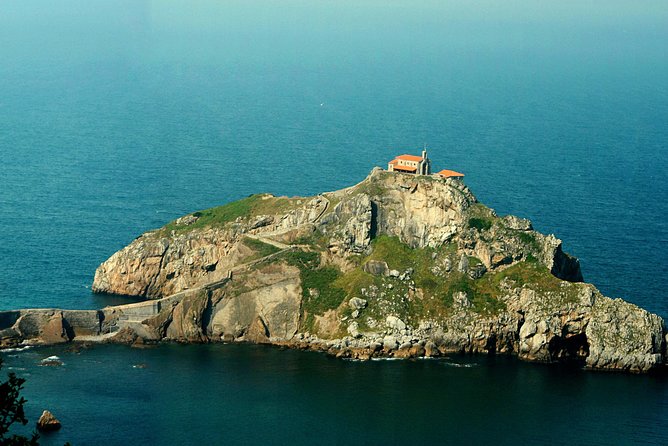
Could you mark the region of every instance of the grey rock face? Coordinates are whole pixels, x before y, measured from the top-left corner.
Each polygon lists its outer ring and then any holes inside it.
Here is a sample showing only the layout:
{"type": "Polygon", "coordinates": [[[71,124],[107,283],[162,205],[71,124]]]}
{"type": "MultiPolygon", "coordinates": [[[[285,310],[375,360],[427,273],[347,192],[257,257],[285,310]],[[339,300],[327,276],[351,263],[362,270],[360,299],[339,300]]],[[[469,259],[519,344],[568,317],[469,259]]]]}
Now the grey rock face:
{"type": "Polygon", "coordinates": [[[468,257],[464,254],[462,254],[459,261],[458,266],[458,271],[463,273],[467,273],[469,270],[469,262],[468,257]]]}
{"type": "Polygon", "coordinates": [[[379,276],[385,276],[389,274],[389,269],[387,263],[383,261],[369,260],[364,264],[363,269],[367,273],[379,276]]]}
{"type": "Polygon", "coordinates": [[[187,215],[179,218],[174,221],[178,225],[183,225],[188,226],[194,224],[199,218],[198,216],[191,214],[187,215]]]}
{"type": "Polygon", "coordinates": [[[532,225],[530,220],[510,215],[503,217],[504,223],[508,228],[523,231],[528,231],[533,229],[532,225]]]}
{"type": "Polygon", "coordinates": [[[93,291],[156,298],[169,295],[205,283],[221,280],[232,266],[240,262],[247,248],[237,242],[239,238],[231,231],[212,229],[174,234],[168,238],[149,233],[140,237],[125,248],[114,254],[97,269],[92,287],[93,291]]]}
{"type": "Polygon", "coordinates": [[[369,196],[365,194],[359,194],[344,201],[340,202],[336,207],[334,211],[340,221],[345,221],[342,229],[339,235],[341,239],[341,243],[347,251],[358,253],[364,252],[371,240],[372,206],[369,196]]]}
{"type": "MultiPolygon", "coordinates": [[[[289,340],[298,331],[299,323],[299,310],[301,302],[301,286],[299,278],[299,271],[296,267],[280,266],[274,266],[259,270],[246,280],[250,283],[254,283],[254,287],[246,286],[249,290],[242,289],[239,294],[234,293],[214,303],[211,311],[212,315],[208,330],[213,337],[228,335],[235,339],[242,336],[257,317],[261,316],[271,339],[289,340]]],[[[244,279],[240,278],[239,283],[244,279]]]]}
{"type": "Polygon", "coordinates": [[[459,189],[441,181],[415,181],[403,175],[385,175],[381,172],[372,172],[368,180],[382,183],[384,193],[372,196],[377,216],[377,232],[392,236],[396,236],[411,247],[437,247],[448,241],[465,226],[464,213],[475,201],[475,197],[463,186],[459,189]]]}
{"type": "Polygon", "coordinates": [[[635,372],[645,372],[660,365],[663,361],[662,350],[665,345],[663,322],[660,317],[620,299],[611,299],[600,296],[593,306],[585,332],[589,347],[589,354],[586,359],[587,367],[595,369],[614,369],[635,372]]]}
{"type": "Polygon", "coordinates": [[[282,215],[274,216],[274,224],[265,228],[268,231],[279,231],[288,230],[309,223],[315,222],[322,214],[326,210],[327,203],[320,195],[309,200],[302,206],[289,211],[282,215]]]}

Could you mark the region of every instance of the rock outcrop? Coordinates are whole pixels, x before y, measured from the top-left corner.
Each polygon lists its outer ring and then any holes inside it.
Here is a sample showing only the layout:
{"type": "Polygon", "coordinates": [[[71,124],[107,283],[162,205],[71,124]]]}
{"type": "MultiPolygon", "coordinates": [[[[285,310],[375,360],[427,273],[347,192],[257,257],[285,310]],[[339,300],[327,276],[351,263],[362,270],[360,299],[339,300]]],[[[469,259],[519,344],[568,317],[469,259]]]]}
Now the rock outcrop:
{"type": "Polygon", "coordinates": [[[61,424],[59,420],[50,412],[48,410],[44,410],[42,414],[37,422],[37,429],[40,431],[45,432],[58,430],[61,428],[61,424]]]}
{"type": "Polygon", "coordinates": [[[201,231],[174,232],[170,235],[150,233],[141,236],[128,246],[115,254],[97,269],[93,284],[93,291],[153,298],[157,298],[190,288],[222,279],[229,269],[251,251],[242,244],[234,243],[239,239],[233,230],[210,229],[201,231]]]}
{"type": "Polygon", "coordinates": [[[4,345],[69,342],[78,340],[135,343],[163,341],[190,342],[255,342],[326,351],[334,356],[351,358],[437,356],[453,352],[515,355],[524,361],[569,362],[592,369],[644,372],[663,367],[666,362],[666,330],[662,319],[632,304],[603,296],[593,285],[584,283],[578,260],[564,253],[560,239],[534,231],[531,221],[513,216],[501,217],[478,201],[460,180],[389,173],[376,168],[364,181],[353,187],[308,198],[291,198],[257,195],[223,207],[191,214],[143,235],[105,261],[96,271],[93,291],[146,297],[148,301],[89,312],[50,310],[24,310],[0,313],[0,339],[4,345]]]}

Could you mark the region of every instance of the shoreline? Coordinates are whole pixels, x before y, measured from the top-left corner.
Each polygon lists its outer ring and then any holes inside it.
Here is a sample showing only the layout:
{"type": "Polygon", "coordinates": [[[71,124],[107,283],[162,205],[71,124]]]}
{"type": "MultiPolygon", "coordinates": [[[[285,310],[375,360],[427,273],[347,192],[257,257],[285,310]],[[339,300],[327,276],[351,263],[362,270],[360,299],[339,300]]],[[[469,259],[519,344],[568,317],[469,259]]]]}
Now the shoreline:
{"type": "MultiPolygon", "coordinates": [[[[159,339],[143,338],[127,326],[116,331],[99,334],[79,334],[70,339],[63,339],[55,341],[38,337],[23,340],[8,344],[4,342],[0,348],[0,353],[19,353],[35,349],[58,347],[74,352],[85,349],[108,345],[119,345],[134,348],[152,348],[167,345],[253,345],[323,354],[334,359],[359,362],[393,360],[445,359],[454,357],[481,358],[503,357],[512,359],[522,363],[564,367],[585,372],[593,371],[643,375],[667,375],[668,367],[662,365],[646,370],[632,370],[588,367],[583,359],[578,361],[573,359],[546,361],[523,358],[514,351],[495,352],[482,349],[457,346],[437,345],[432,338],[411,335],[387,334],[384,339],[362,336],[356,338],[348,336],[340,339],[322,339],[308,333],[297,333],[291,340],[276,340],[268,339],[257,341],[242,338],[234,339],[214,338],[208,337],[198,341],[166,338],[159,339]]],[[[103,314],[111,310],[118,311],[117,307],[106,307],[99,310],[77,310],[29,309],[0,312],[0,321],[4,320],[8,313],[21,313],[35,315],[51,313],[62,314],[63,320],[67,321],[70,312],[103,314]]],[[[71,327],[80,331],[82,327],[71,327]]],[[[133,306],[138,304],[127,304],[133,306]]]]}
{"type": "MultiPolygon", "coordinates": [[[[668,377],[668,367],[664,366],[654,368],[645,372],[635,372],[624,370],[597,368],[590,368],[583,364],[572,361],[547,362],[524,360],[514,354],[499,354],[480,352],[467,352],[459,350],[438,350],[429,356],[424,350],[404,349],[387,350],[383,348],[375,351],[368,349],[348,346],[339,348],[329,345],[337,342],[332,340],[320,343],[298,342],[273,342],[257,343],[245,341],[235,341],[211,340],[207,342],[191,343],[175,340],[127,342],[113,341],[95,341],[83,339],[76,339],[68,343],[54,344],[35,343],[14,347],[0,347],[0,354],[17,354],[51,348],[63,349],[65,352],[77,354],[84,350],[109,346],[116,346],[134,349],[153,349],[172,345],[185,346],[225,345],[242,347],[246,346],[265,347],[275,349],[320,354],[333,359],[360,363],[390,361],[414,361],[427,360],[444,361],[461,360],[465,362],[481,359],[492,360],[499,358],[530,366],[544,366],[587,373],[598,372],[606,374],[655,376],[668,377]]],[[[54,361],[50,356],[43,359],[39,366],[60,366],[60,358],[54,361]]],[[[453,362],[453,366],[465,368],[476,366],[486,367],[487,364],[477,362],[473,364],[453,362]]]]}

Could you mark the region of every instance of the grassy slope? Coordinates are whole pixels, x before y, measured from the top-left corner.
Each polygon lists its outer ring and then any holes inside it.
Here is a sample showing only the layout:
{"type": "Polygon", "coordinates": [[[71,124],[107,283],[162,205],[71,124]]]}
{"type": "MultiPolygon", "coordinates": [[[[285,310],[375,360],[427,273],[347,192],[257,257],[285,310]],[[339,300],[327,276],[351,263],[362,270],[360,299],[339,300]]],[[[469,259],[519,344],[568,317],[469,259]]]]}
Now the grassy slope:
{"type": "MultiPolygon", "coordinates": [[[[358,260],[359,266],[344,274],[335,268],[312,267],[315,263],[303,263],[305,308],[309,314],[322,314],[325,310],[339,308],[342,316],[350,316],[351,310],[342,303],[352,297],[362,297],[370,302],[358,320],[361,329],[374,329],[367,322],[368,317],[380,323],[389,314],[396,314],[408,323],[415,324],[427,318],[447,317],[452,312],[453,294],[460,291],[466,292],[472,304],[471,312],[492,317],[504,310],[506,305],[500,299],[505,291],[503,286],[526,287],[544,293],[549,293],[556,303],[570,302],[577,298],[578,285],[562,281],[550,274],[546,267],[535,261],[522,261],[499,272],[489,273],[475,280],[457,270],[457,250],[455,244],[448,244],[436,249],[412,249],[394,237],[380,236],[372,241],[373,250],[370,255],[358,260]],[[390,268],[403,272],[410,268],[414,270],[412,276],[417,292],[410,291],[409,281],[402,281],[397,278],[375,276],[364,272],[361,266],[369,260],[381,260],[386,262],[390,268]],[[450,272],[434,273],[431,268],[446,257],[450,258],[453,267],[450,272]],[[315,298],[307,292],[309,288],[318,289],[320,294],[315,298]]],[[[480,260],[470,257],[470,265],[480,260]]]]}
{"type": "Polygon", "coordinates": [[[212,227],[223,227],[227,224],[234,221],[239,218],[243,219],[247,219],[254,216],[265,215],[275,215],[284,214],[302,205],[307,202],[310,198],[299,198],[275,197],[265,194],[255,194],[240,200],[229,203],[224,205],[193,213],[192,215],[198,218],[195,222],[189,225],[180,225],[173,221],[164,226],[163,231],[169,232],[173,230],[178,231],[186,231],[203,228],[212,227]]]}
{"type": "Polygon", "coordinates": [[[244,258],[242,263],[245,263],[268,256],[277,252],[281,249],[273,245],[254,239],[246,237],[242,241],[242,243],[253,251],[253,254],[244,258]]]}

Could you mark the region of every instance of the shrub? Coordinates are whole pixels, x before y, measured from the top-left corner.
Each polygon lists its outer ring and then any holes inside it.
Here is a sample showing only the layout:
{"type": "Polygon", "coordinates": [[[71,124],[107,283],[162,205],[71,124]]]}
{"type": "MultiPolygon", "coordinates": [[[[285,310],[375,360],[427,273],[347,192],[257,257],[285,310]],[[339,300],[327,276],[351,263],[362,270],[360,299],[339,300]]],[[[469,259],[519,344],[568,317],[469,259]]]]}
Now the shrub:
{"type": "Polygon", "coordinates": [[[492,225],[492,221],[490,219],[484,218],[473,217],[469,219],[468,224],[469,228],[474,228],[480,230],[486,230],[490,229],[492,225]]]}
{"type": "MultiPolygon", "coordinates": [[[[26,401],[20,394],[26,379],[19,378],[13,373],[9,373],[7,381],[0,383],[0,444],[3,445],[29,446],[38,444],[39,435],[34,432],[29,440],[26,436],[14,435],[9,435],[9,430],[13,423],[18,423],[24,425],[28,422],[25,416],[23,406],[26,401]]],[[[0,358],[0,369],[2,366],[2,358],[0,358]]]]}

